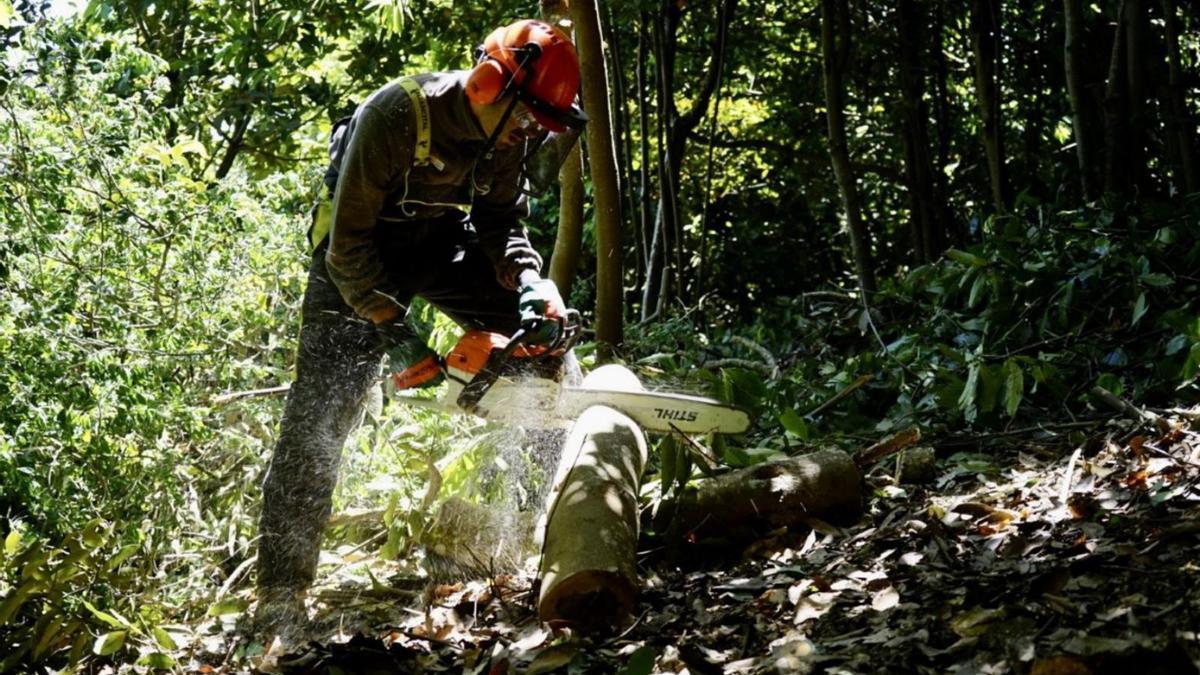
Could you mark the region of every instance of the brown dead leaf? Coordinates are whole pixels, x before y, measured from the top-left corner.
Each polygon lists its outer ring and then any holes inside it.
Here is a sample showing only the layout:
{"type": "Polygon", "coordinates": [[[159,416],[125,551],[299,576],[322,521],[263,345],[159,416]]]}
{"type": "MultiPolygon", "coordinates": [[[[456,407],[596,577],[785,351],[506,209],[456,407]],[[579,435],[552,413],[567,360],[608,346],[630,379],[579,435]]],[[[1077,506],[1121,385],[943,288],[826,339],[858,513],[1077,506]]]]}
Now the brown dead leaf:
{"type": "Polygon", "coordinates": [[[1100,509],[1099,504],[1095,498],[1090,495],[1081,493],[1077,493],[1071,495],[1068,499],[1068,507],[1072,515],[1076,519],[1086,519],[1092,517],[1100,509]]]}
{"type": "Polygon", "coordinates": [[[974,518],[979,518],[988,516],[996,510],[990,505],[978,502],[964,502],[952,507],[952,512],[970,516],[974,518]]]}
{"type": "Polygon", "coordinates": [[[1139,460],[1143,459],[1146,453],[1144,447],[1145,440],[1144,436],[1138,435],[1129,440],[1129,446],[1135,457],[1139,460]]]}
{"type": "Polygon", "coordinates": [[[1059,654],[1034,662],[1031,671],[1031,675],[1090,675],[1094,672],[1087,664],[1077,657],[1065,654],[1059,654]]]}

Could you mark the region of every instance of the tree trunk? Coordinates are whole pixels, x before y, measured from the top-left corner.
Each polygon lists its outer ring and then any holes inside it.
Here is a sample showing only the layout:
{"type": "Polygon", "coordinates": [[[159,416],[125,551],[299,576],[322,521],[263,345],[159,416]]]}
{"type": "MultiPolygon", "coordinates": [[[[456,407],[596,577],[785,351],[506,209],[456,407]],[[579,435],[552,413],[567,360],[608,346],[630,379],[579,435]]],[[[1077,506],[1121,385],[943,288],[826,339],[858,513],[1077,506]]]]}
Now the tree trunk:
{"type": "MultiPolygon", "coordinates": [[[[652,227],[651,218],[651,188],[649,175],[650,157],[649,93],[646,82],[648,59],[647,12],[642,12],[639,24],[639,35],[637,65],[637,84],[640,138],[640,152],[638,208],[641,248],[644,257],[641,263],[643,273],[642,282],[649,278],[650,235],[652,227]]],[[[643,303],[643,319],[646,310],[643,303]]]]}
{"type": "Polygon", "coordinates": [[[609,356],[622,341],[623,327],[622,294],[621,205],[607,100],[607,81],[600,37],[599,20],[594,0],[575,0],[570,5],[576,26],[577,44],[581,63],[584,103],[590,117],[586,132],[590,170],[595,201],[597,260],[596,338],[603,358],[609,356]]]}
{"type": "Polygon", "coordinates": [[[1174,0],[1162,0],[1162,7],[1165,19],[1165,36],[1168,66],[1168,105],[1166,109],[1167,132],[1172,136],[1176,150],[1178,166],[1175,183],[1188,193],[1200,191],[1200,177],[1197,164],[1193,126],[1185,97],[1186,86],[1180,56],[1178,19],[1174,0]]]}
{"type": "Polygon", "coordinates": [[[1146,187],[1146,159],[1149,119],[1147,112],[1147,92],[1144,53],[1148,45],[1146,38],[1147,11],[1141,0],[1125,0],[1124,27],[1126,35],[1125,58],[1125,70],[1127,101],[1127,129],[1126,148],[1128,161],[1126,165],[1132,186],[1140,189],[1146,187]]]}
{"type": "Polygon", "coordinates": [[[753,524],[773,528],[800,523],[808,516],[839,524],[854,523],[862,513],[862,477],[854,459],[843,450],[822,450],[809,454],[767,462],[730,472],[702,482],[682,495],[675,504],[664,504],[656,521],[656,526],[668,530],[691,539],[712,537],[735,539],[741,534],[751,534],[753,524]]]}
{"type": "MultiPolygon", "coordinates": [[[[638,533],[638,497],[641,476],[647,459],[647,448],[644,432],[625,414],[601,405],[587,409],[577,420],[563,448],[563,452],[553,483],[556,487],[547,500],[538,611],[541,621],[589,631],[601,630],[621,625],[633,612],[639,585],[636,564],[638,533]]],[[[584,385],[635,391],[642,389],[633,373],[620,366],[610,365],[596,370],[585,379],[584,385]]]]}
{"type": "Polygon", "coordinates": [[[1004,212],[1007,208],[1007,184],[1001,113],[1000,93],[998,83],[999,57],[999,14],[1001,0],[973,0],[971,17],[977,103],[980,111],[982,139],[987,157],[992,198],[997,211],[1004,212]]]}
{"type": "Polygon", "coordinates": [[[220,180],[227,176],[232,167],[237,155],[244,147],[245,134],[249,126],[253,113],[252,109],[246,108],[238,119],[234,132],[228,138],[225,152],[221,162],[216,171],[215,178],[220,180]]]}
{"type": "Polygon", "coordinates": [[[1125,81],[1122,70],[1122,60],[1125,32],[1123,28],[1125,13],[1125,0],[1121,0],[1117,9],[1118,24],[1114,33],[1104,100],[1105,136],[1106,153],[1105,157],[1104,186],[1105,192],[1123,194],[1127,183],[1124,168],[1127,160],[1124,139],[1126,113],[1124,85],[1125,81]]]}
{"type": "Polygon", "coordinates": [[[914,263],[919,265],[935,259],[944,247],[944,227],[939,221],[940,207],[934,182],[933,169],[929,153],[929,140],[927,128],[928,113],[925,105],[924,66],[920,58],[927,33],[924,18],[916,0],[898,0],[898,25],[900,56],[899,66],[901,95],[898,106],[901,120],[901,136],[904,147],[906,178],[911,210],[910,235],[914,263]]]}
{"type": "MultiPolygon", "coordinates": [[[[564,298],[569,298],[581,255],[584,191],[582,181],[582,156],[578,143],[567,156],[559,172],[560,200],[559,222],[550,267],[550,277],[559,289],[564,298]]],[[[540,0],[540,10],[544,20],[565,30],[570,30],[563,23],[570,20],[570,9],[564,0],[540,0]]]]}
{"type": "Polygon", "coordinates": [[[1083,10],[1081,0],[1064,0],[1065,29],[1064,50],[1064,68],[1072,117],[1072,123],[1082,191],[1086,200],[1095,199],[1098,195],[1095,142],[1084,78],[1083,10]]]}
{"type": "Polygon", "coordinates": [[[582,179],[582,156],[580,147],[577,143],[567,156],[559,172],[560,192],[560,204],[559,221],[550,268],[550,277],[555,283],[564,298],[569,298],[579,264],[582,245],[584,194],[582,179]]]}
{"type": "Polygon", "coordinates": [[[823,69],[831,161],[844,204],[852,252],[859,284],[863,294],[873,292],[876,287],[868,233],[861,219],[859,202],[845,132],[843,74],[849,66],[850,44],[850,20],[847,0],[822,0],[821,7],[823,69]]]}

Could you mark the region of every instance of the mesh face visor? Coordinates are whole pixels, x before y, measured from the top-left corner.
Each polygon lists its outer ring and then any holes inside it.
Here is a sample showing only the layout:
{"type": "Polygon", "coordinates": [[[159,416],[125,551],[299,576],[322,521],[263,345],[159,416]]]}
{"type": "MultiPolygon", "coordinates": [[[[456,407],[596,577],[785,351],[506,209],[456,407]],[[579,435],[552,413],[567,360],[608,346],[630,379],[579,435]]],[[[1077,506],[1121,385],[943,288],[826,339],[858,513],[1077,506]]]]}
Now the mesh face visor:
{"type": "Polygon", "coordinates": [[[527,142],[528,149],[522,163],[525,180],[524,190],[528,195],[536,197],[545,194],[549,188],[557,182],[559,172],[572,148],[577,142],[582,129],[569,127],[564,132],[547,131],[527,142]]]}

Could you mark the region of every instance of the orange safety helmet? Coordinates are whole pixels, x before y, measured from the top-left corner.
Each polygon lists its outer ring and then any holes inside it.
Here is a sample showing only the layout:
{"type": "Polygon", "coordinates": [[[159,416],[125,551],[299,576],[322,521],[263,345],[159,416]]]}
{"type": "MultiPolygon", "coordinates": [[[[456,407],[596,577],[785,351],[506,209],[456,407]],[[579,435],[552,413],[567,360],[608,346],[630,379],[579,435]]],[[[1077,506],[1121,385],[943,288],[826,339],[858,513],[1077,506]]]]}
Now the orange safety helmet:
{"type": "Polygon", "coordinates": [[[539,124],[550,131],[562,132],[569,128],[581,128],[588,118],[576,102],[580,84],[579,60],[573,44],[565,34],[548,24],[537,20],[521,20],[493,31],[480,46],[478,63],[469,74],[466,85],[466,93],[469,99],[479,104],[494,104],[514,88],[520,101],[526,104],[539,124]]]}

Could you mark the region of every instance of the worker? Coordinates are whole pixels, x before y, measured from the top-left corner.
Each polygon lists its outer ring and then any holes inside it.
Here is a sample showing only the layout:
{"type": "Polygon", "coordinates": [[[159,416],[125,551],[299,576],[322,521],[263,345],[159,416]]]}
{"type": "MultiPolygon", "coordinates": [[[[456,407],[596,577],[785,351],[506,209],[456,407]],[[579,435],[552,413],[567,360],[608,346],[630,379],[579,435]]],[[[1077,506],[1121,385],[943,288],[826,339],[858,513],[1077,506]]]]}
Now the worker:
{"type": "Polygon", "coordinates": [[[575,47],[560,30],[540,21],[524,20],[493,30],[480,48],[472,70],[422,74],[393,81],[371,94],[331,136],[326,202],[316,207],[309,237],[313,250],[304,300],[295,380],[290,389],[275,449],[264,481],[258,545],[256,629],[265,631],[305,624],[304,596],[314,579],[324,526],[328,519],[343,443],[359,416],[367,390],[378,381],[383,356],[401,387],[430,386],[442,378],[438,358],[404,320],[409,304],[417,295],[463,326],[512,335],[520,326],[520,312],[552,319],[563,314],[564,304],[552,281],[539,277],[542,260],[530,243],[521,220],[528,215],[529,166],[550,135],[571,139],[588,119],[576,102],[581,77],[575,47]]]}

